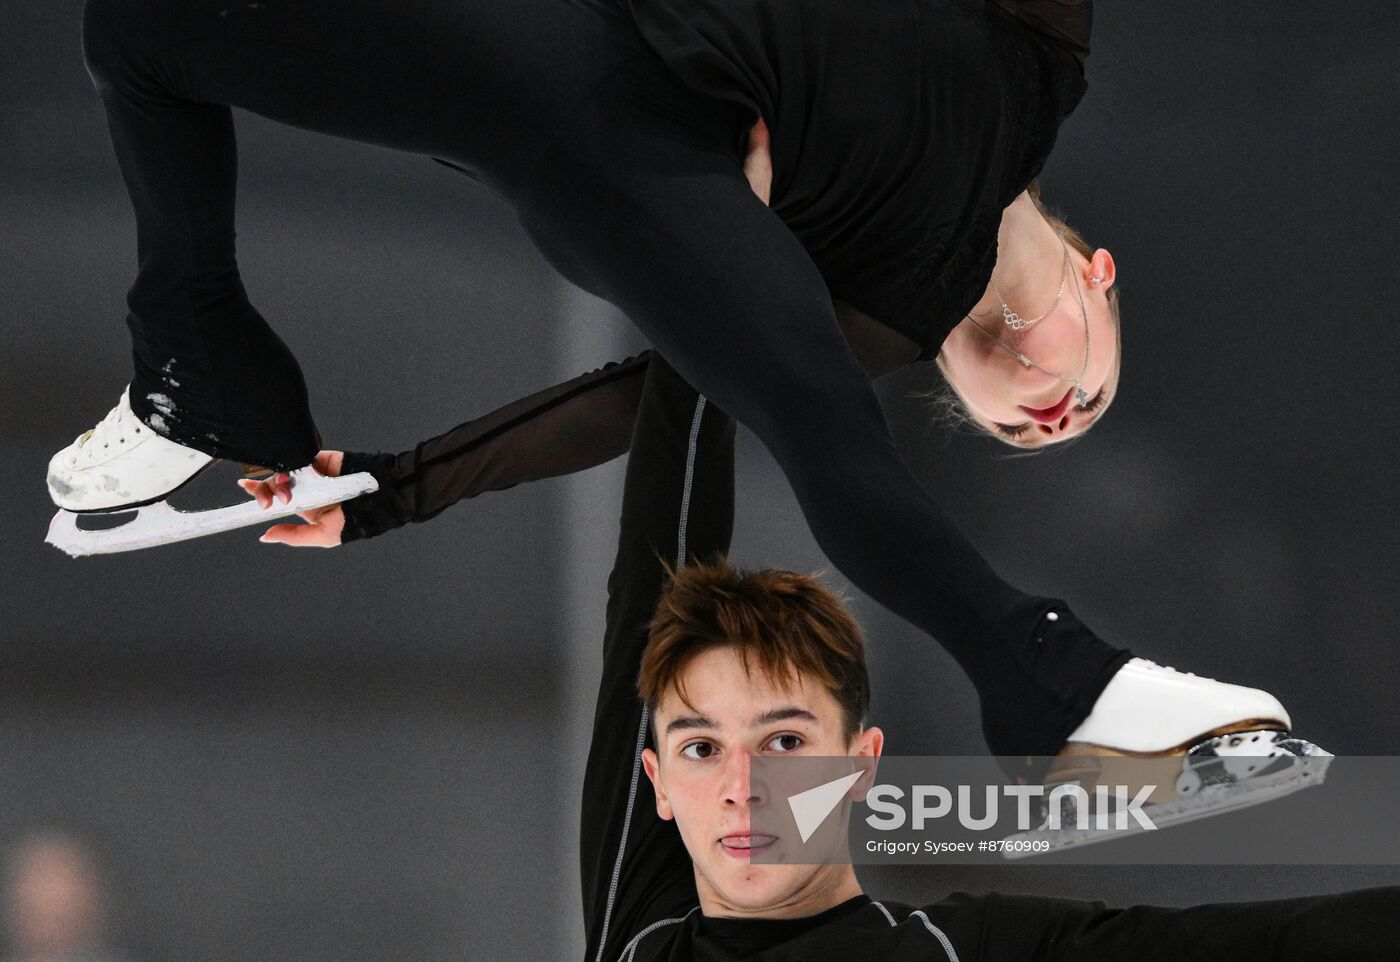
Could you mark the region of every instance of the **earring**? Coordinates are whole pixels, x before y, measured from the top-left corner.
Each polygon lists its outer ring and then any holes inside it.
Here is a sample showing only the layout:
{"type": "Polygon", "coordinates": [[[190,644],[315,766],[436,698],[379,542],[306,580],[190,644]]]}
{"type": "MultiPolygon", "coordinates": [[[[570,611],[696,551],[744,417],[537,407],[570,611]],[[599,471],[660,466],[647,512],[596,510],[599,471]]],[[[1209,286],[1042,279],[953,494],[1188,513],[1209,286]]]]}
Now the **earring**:
{"type": "Polygon", "coordinates": [[[1097,276],[1091,276],[1090,281],[1091,285],[1096,286],[1101,282],[1101,278],[1097,276]]]}

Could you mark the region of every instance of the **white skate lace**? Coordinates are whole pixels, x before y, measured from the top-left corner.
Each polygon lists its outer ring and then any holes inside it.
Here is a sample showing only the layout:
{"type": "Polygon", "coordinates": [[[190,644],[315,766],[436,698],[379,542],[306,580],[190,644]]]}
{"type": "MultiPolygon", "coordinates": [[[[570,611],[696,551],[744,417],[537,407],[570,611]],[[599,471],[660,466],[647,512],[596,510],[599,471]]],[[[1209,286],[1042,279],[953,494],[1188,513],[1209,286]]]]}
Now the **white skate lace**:
{"type": "MultiPolygon", "coordinates": [[[[1198,676],[1193,672],[1182,672],[1170,666],[1160,664],[1147,659],[1138,659],[1148,667],[1160,671],[1165,671],[1187,676],[1192,677],[1200,677],[1205,678],[1205,676],[1198,676]]],[[[1206,678],[1205,680],[1216,680],[1214,679],[1206,678]]]]}
{"type": "Polygon", "coordinates": [[[76,464],[80,458],[91,460],[109,451],[113,444],[124,445],[134,441],[148,430],[136,417],[130,408],[128,392],[123,392],[118,404],[92,429],[79,436],[75,441],[74,451],[70,457],[70,464],[76,464]]]}

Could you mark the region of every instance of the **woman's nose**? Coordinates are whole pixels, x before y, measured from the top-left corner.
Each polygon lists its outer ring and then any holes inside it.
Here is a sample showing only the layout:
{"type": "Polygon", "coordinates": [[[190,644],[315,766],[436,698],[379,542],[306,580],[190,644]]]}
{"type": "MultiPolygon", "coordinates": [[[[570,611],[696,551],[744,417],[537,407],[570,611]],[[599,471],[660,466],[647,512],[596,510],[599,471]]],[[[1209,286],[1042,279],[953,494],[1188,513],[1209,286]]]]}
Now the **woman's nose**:
{"type": "Polygon", "coordinates": [[[1038,424],[1037,426],[1041,432],[1048,436],[1052,436],[1065,431],[1071,423],[1071,414],[1067,411],[1058,421],[1051,424],[1038,424]]]}

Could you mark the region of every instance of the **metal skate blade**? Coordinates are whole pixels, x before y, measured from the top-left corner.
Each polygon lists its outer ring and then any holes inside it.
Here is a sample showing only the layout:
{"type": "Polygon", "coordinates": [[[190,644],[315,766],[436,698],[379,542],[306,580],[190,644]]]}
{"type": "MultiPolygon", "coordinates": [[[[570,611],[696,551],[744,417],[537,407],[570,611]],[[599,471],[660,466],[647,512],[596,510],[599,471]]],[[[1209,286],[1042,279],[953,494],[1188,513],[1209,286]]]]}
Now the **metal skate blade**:
{"type": "Polygon", "coordinates": [[[132,551],[202,537],[275,520],[344,501],[377,490],[378,486],[372,475],[364,472],[334,478],[321,475],[311,466],[291,471],[292,499],[287,505],[277,502],[265,509],[254,500],[211,510],[184,511],[173,508],[164,501],[113,514],[124,514],[134,509],[135,517],[123,524],[101,530],[88,530],[78,527],[80,515],[60,509],[52,520],[45,541],[73,557],[132,551]]]}
{"type": "MultiPolygon", "coordinates": [[[[1207,786],[1194,796],[1142,807],[1142,811],[1157,828],[1206,818],[1268,802],[1307,788],[1322,784],[1333,755],[1310,743],[1304,743],[1314,752],[1293,757],[1293,765],[1271,776],[1255,777],[1236,784],[1207,786]]],[[[1008,840],[1048,842],[1049,848],[1038,851],[1002,851],[1006,859],[1021,859],[1118,839],[1148,831],[1130,819],[1127,828],[1065,828],[1054,830],[1044,828],[1009,836],[1008,840]]]]}

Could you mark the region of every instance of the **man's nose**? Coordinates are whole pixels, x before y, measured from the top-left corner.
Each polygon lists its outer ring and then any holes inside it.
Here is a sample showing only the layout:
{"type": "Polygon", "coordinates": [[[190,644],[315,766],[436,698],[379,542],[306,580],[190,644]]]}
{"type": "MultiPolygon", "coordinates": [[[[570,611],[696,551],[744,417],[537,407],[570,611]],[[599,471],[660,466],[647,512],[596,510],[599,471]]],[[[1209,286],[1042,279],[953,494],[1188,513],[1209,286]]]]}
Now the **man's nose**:
{"type": "Polygon", "coordinates": [[[752,775],[752,754],[748,752],[735,752],[730,755],[725,763],[723,787],[724,799],[727,804],[752,804],[760,801],[761,792],[752,775]]]}

